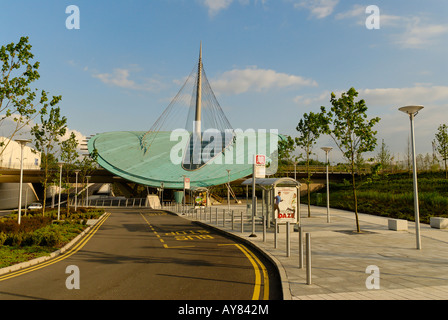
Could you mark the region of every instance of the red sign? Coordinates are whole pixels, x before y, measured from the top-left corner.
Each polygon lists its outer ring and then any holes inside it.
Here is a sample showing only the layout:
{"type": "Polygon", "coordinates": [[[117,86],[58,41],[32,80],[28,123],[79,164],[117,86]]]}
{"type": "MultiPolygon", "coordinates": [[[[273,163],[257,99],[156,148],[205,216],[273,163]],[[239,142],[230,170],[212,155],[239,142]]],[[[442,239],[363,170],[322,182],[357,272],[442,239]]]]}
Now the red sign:
{"type": "Polygon", "coordinates": [[[255,155],[254,172],[254,177],[257,178],[265,178],[266,172],[266,156],[264,155],[255,155]]]}
{"type": "Polygon", "coordinates": [[[266,163],[266,159],[265,155],[256,155],[256,164],[259,165],[265,165],[266,163]]]}
{"type": "Polygon", "coordinates": [[[184,188],[186,189],[190,189],[190,178],[186,178],[185,176],[184,181],[184,188]]]}

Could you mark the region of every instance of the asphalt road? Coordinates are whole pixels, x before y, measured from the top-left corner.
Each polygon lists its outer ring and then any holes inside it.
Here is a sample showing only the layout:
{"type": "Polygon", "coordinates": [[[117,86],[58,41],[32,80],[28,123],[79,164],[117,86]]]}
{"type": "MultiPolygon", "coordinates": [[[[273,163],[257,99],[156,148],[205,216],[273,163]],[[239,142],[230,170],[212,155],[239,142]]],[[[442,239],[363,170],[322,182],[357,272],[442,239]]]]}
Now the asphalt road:
{"type": "Polygon", "coordinates": [[[222,235],[195,224],[190,221],[164,211],[125,209],[108,210],[109,215],[94,228],[78,245],[65,254],[44,264],[0,277],[0,300],[26,299],[75,300],[250,300],[273,300],[282,299],[278,276],[271,264],[246,246],[222,235]]]}

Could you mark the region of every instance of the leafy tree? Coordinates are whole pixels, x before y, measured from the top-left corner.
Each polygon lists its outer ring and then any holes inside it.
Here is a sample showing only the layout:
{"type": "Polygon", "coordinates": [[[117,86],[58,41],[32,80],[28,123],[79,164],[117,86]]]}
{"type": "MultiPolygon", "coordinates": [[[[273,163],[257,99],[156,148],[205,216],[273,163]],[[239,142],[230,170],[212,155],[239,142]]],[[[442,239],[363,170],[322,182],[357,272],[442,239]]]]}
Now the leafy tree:
{"type": "MultiPolygon", "coordinates": [[[[33,120],[37,114],[37,105],[44,104],[47,99],[47,93],[43,90],[40,95],[40,99],[36,101],[37,93],[37,89],[30,89],[31,83],[41,78],[38,72],[39,62],[33,62],[34,55],[31,52],[31,46],[28,37],[22,37],[17,44],[11,43],[0,48],[0,60],[1,64],[0,85],[0,128],[7,121],[12,119],[15,123],[13,129],[8,135],[8,141],[12,140],[16,134],[33,120]]],[[[9,143],[0,142],[0,157],[9,143]]]]}
{"type": "Polygon", "coordinates": [[[384,143],[384,139],[382,139],[382,142],[380,150],[375,158],[378,163],[381,164],[382,169],[388,169],[392,163],[392,162],[394,158],[391,154],[385,142],[384,143]]]}
{"type": "Polygon", "coordinates": [[[377,117],[367,120],[367,106],[363,99],[355,101],[358,96],[358,92],[354,88],[350,88],[346,93],[342,93],[341,98],[336,98],[336,94],[332,93],[330,102],[332,103],[331,111],[327,112],[324,106],[320,108],[325,115],[329,124],[326,128],[325,132],[330,135],[342,153],[345,159],[348,161],[352,178],[352,182],[357,232],[360,232],[355,177],[356,169],[355,162],[358,156],[366,152],[370,152],[374,150],[377,144],[376,132],[372,129],[381,119],[377,117]]]}
{"type": "Polygon", "coordinates": [[[87,181],[86,177],[90,175],[98,167],[97,164],[98,153],[96,149],[94,149],[93,152],[83,158],[81,161],[79,159],[76,163],[77,168],[80,170],[79,175],[80,180],[82,184],[85,184],[87,181]]]}
{"type": "Polygon", "coordinates": [[[78,144],[76,137],[76,135],[72,132],[69,138],[61,143],[61,160],[66,164],[64,164],[66,176],[65,177],[65,181],[67,185],[67,216],[69,215],[69,211],[70,191],[70,180],[69,182],[70,173],[77,168],[76,164],[79,157],[79,154],[77,150],[78,144]]]}
{"type": "Polygon", "coordinates": [[[287,135],[283,135],[284,138],[279,140],[278,145],[278,156],[280,164],[290,164],[292,155],[295,149],[294,140],[291,136],[287,135]]]}
{"type": "Polygon", "coordinates": [[[35,141],[34,141],[36,149],[41,152],[42,159],[44,159],[41,164],[43,171],[42,184],[44,189],[43,204],[43,214],[45,214],[46,199],[47,193],[47,189],[49,182],[51,182],[52,169],[53,169],[56,161],[55,152],[55,146],[60,144],[60,139],[66,132],[66,125],[67,121],[66,117],[61,116],[59,107],[54,107],[60,102],[61,98],[60,96],[54,97],[50,103],[51,108],[49,112],[47,107],[45,107],[41,110],[40,115],[41,124],[36,124],[31,130],[31,134],[35,137],[35,141]]]}
{"type": "Polygon", "coordinates": [[[441,156],[444,161],[445,171],[445,177],[448,178],[447,164],[448,156],[448,126],[445,124],[441,124],[438,128],[438,130],[435,136],[435,140],[434,141],[436,148],[437,153],[441,156]]]}
{"type": "Polygon", "coordinates": [[[305,161],[307,176],[304,180],[307,186],[308,204],[308,217],[312,216],[311,215],[310,205],[311,199],[311,192],[310,188],[311,180],[311,173],[309,168],[310,162],[310,156],[312,153],[313,148],[321,134],[322,134],[328,124],[327,118],[325,117],[323,113],[316,113],[310,112],[309,114],[305,113],[302,118],[299,122],[296,128],[299,134],[299,136],[295,138],[296,145],[304,151],[305,157],[304,156],[305,161]]]}

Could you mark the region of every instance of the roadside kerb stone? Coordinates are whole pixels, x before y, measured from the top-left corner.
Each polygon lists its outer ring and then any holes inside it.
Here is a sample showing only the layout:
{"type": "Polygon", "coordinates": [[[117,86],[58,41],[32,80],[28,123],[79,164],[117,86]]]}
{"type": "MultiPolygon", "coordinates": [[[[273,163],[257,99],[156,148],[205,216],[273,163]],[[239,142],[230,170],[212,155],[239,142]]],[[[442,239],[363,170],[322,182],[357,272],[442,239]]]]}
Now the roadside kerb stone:
{"type": "Polygon", "coordinates": [[[53,252],[46,256],[41,257],[28,261],[24,262],[0,269],[0,275],[3,275],[12,272],[16,271],[36,265],[54,258],[64,253],[71,248],[83,237],[95,226],[98,221],[102,219],[106,212],[98,219],[90,220],[90,226],[77,236],[71,241],[62,248],[54,252],[53,252]]]}

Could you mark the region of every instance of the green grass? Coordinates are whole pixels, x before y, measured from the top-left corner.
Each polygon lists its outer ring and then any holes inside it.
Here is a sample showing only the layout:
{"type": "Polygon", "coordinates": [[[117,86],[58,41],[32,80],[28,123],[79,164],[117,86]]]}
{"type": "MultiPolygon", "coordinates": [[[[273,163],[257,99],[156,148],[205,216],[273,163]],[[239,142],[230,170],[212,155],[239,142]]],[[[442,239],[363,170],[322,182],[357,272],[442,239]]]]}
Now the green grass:
{"type": "MultiPolygon", "coordinates": [[[[363,180],[358,182],[357,194],[358,202],[358,212],[400,219],[404,219],[414,221],[414,206],[413,183],[412,178],[407,174],[396,174],[373,179],[368,177],[363,177],[363,180]]],[[[441,175],[429,173],[427,174],[420,174],[418,179],[420,221],[423,223],[429,223],[431,216],[448,217],[448,181],[441,175]]],[[[330,183],[330,207],[354,211],[352,186],[348,183],[330,183]]],[[[317,197],[312,195],[311,204],[325,206],[326,193],[323,189],[322,201],[317,203],[317,197]]],[[[302,203],[307,203],[306,197],[302,197],[302,203]]]]}
{"type": "Polygon", "coordinates": [[[51,254],[54,250],[52,248],[44,247],[26,247],[4,246],[0,246],[0,268],[8,267],[9,266],[28,261],[44,256],[51,254]]]}
{"type": "Polygon", "coordinates": [[[6,217],[0,218],[0,268],[2,268],[48,255],[53,252],[61,248],[67,244],[87,228],[86,223],[87,219],[95,219],[100,217],[104,212],[104,210],[90,209],[81,208],[78,212],[74,212],[67,217],[61,215],[61,221],[55,221],[57,215],[56,211],[46,212],[44,218],[41,211],[30,212],[27,216],[22,218],[20,226],[17,223],[17,214],[12,214],[6,217]]]}

